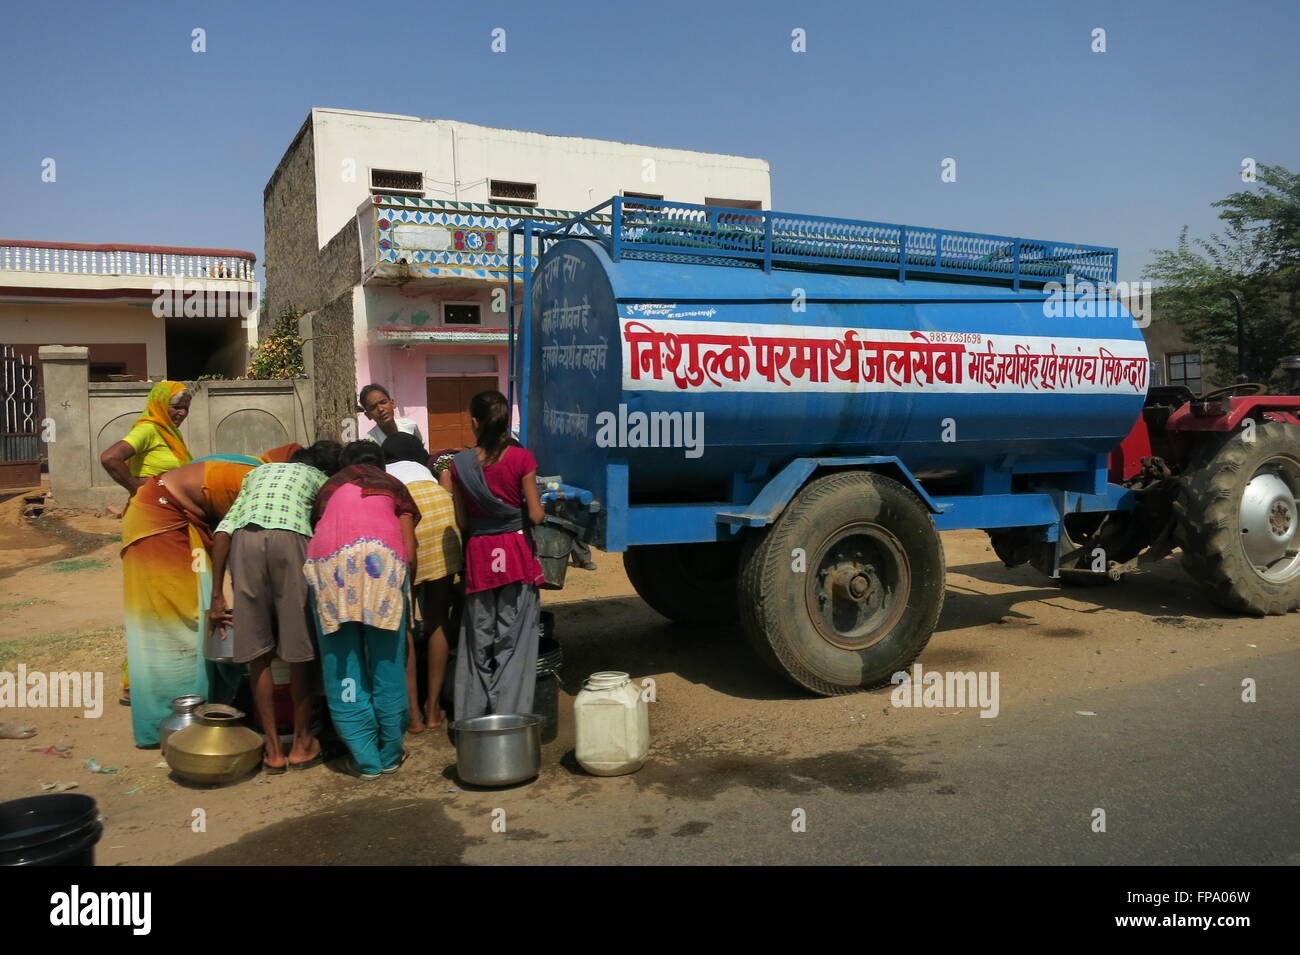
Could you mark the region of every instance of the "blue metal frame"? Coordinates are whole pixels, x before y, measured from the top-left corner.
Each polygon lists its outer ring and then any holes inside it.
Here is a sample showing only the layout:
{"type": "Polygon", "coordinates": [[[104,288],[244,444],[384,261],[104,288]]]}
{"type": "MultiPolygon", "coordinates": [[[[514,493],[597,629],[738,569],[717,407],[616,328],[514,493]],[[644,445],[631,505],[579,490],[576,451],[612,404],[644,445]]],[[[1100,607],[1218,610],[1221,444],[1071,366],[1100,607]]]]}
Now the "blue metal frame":
{"type": "Polygon", "coordinates": [[[1108,482],[1105,465],[1086,473],[1088,491],[1050,487],[1012,494],[1008,479],[1004,492],[932,497],[898,457],[797,457],[764,485],[748,504],[703,503],[650,505],[628,505],[625,462],[610,462],[609,500],[602,502],[606,517],[606,550],[622,550],[629,546],[730,540],[745,527],[762,527],[774,523],[802,486],[815,472],[831,469],[862,469],[884,474],[911,488],[930,511],[937,530],[1014,528],[1042,527],[1044,540],[1056,540],[1065,514],[1133,509],[1137,499],[1129,489],[1108,482]]]}
{"type": "MultiPolygon", "coordinates": [[[[550,243],[574,237],[600,243],[614,262],[624,258],[660,259],[690,265],[752,266],[769,272],[774,268],[832,267],[836,272],[883,271],[904,282],[910,277],[949,275],[1007,284],[1018,293],[1022,284],[1041,285],[1073,276],[1103,287],[1116,282],[1117,252],[1115,248],[766,211],[615,197],[564,222],[548,226],[525,219],[509,229],[508,266],[513,273],[518,235],[525,257],[535,251],[539,264],[550,243]]],[[[566,486],[543,496],[545,500],[574,500],[603,513],[605,550],[622,551],[629,546],[730,540],[744,528],[771,525],[813,473],[830,468],[859,468],[883,473],[909,486],[930,511],[938,530],[1040,527],[1045,541],[1057,541],[1065,514],[1131,509],[1136,501],[1128,489],[1108,483],[1105,455],[1099,455],[1091,470],[1081,471],[1070,461],[1066,483],[1012,494],[1012,475],[1021,471],[1012,459],[975,475],[975,494],[932,498],[900,458],[881,456],[796,458],[754,492],[741,474],[733,484],[732,501],[652,505],[629,505],[627,462],[613,457],[606,463],[606,501],[592,501],[591,492],[566,486]]],[[[509,396],[512,407],[518,394],[521,417],[521,441],[527,445],[533,276],[525,271],[521,302],[512,281],[509,287],[509,396]],[[516,308],[520,307],[521,340],[515,344],[516,308]]],[[[1045,473],[1039,461],[1033,471],[1045,473]]]]}
{"type": "MultiPolygon", "coordinates": [[[[616,197],[555,226],[531,228],[531,234],[542,241],[539,257],[548,241],[576,236],[602,242],[613,262],[625,257],[666,259],[691,264],[753,265],[769,272],[775,267],[796,268],[811,266],[888,271],[904,282],[910,276],[948,275],[1002,281],[1018,291],[1022,283],[1043,284],[1072,275],[1104,286],[1116,282],[1118,250],[1110,247],[919,227],[871,221],[701,205],[639,198],[630,203],[622,197],[616,197]]],[[[512,227],[511,236],[531,225],[512,227]]]]}

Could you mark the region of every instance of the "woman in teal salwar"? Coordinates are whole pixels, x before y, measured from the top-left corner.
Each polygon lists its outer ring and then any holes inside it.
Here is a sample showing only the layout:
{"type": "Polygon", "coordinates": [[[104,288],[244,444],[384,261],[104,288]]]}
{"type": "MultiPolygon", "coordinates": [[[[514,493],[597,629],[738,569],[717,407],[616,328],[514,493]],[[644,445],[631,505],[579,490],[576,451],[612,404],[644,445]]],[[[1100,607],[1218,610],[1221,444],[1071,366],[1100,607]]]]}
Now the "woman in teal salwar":
{"type": "Polygon", "coordinates": [[[397,770],[406,756],[401,743],[409,716],[405,658],[410,582],[417,553],[414,530],[421,513],[403,483],[385,472],[379,445],[361,440],[345,447],[339,460],[343,467],[319,491],[313,515],[314,532],[303,569],[312,593],[326,697],[336,731],[350,749],[354,776],[368,780],[397,770]]]}

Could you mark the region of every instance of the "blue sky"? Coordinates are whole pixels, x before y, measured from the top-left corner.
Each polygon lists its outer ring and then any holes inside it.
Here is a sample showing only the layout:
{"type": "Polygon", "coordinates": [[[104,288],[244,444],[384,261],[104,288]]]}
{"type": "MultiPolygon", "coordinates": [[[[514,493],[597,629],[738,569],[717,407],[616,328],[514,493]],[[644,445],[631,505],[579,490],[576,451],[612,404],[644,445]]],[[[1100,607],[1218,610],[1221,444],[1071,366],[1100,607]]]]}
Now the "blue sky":
{"type": "Polygon", "coordinates": [[[1136,279],[1152,248],[1172,246],[1183,223],[1202,235],[1217,227],[1211,202],[1239,188],[1242,157],[1300,168],[1300,4],[1293,2],[859,2],[501,2],[492,4],[159,2],[6,3],[0,17],[0,238],[230,247],[262,253],[262,189],[310,106],[353,108],[768,158],[776,209],[1119,246],[1122,278],[1136,279]],[[507,30],[507,53],[489,51],[490,31],[507,30]],[[957,182],[940,182],[940,161],[957,159],[957,182]],[[1091,30],[1106,29],[1107,53],[1090,52],[1091,30]],[[57,159],[57,183],[40,181],[43,158],[57,159]],[[807,32],[807,53],[790,52],[792,28],[807,32]],[[207,53],[190,51],[193,28],[206,30],[207,53]]]}

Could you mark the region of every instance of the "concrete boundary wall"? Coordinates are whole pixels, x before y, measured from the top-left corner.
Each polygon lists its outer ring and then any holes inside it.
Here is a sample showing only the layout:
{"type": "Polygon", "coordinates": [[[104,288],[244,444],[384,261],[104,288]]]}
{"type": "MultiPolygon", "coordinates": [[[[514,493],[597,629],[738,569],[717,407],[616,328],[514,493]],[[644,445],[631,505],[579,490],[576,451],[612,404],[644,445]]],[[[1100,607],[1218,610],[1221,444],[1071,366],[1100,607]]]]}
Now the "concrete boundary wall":
{"type": "MultiPolygon", "coordinates": [[[[39,350],[47,414],[54,424],[53,440],[48,443],[49,479],[55,507],[91,508],[126,504],[126,492],[112,481],[99,463],[99,454],[124,437],[143,411],[152,382],[88,382],[88,350],[84,347],[46,345],[39,350]]],[[[271,448],[292,442],[310,444],[315,438],[314,390],[310,379],[205,381],[194,384],[190,414],[180,429],[193,456],[198,457],[218,452],[260,454],[271,448]]]]}

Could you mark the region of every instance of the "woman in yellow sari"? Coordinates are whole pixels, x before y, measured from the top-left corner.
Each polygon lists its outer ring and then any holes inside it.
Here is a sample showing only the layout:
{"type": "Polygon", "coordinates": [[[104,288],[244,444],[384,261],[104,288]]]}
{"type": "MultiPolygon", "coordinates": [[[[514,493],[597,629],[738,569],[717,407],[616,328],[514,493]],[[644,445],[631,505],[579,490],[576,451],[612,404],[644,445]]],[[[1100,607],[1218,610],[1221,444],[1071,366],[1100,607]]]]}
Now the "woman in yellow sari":
{"type": "MultiPolygon", "coordinates": [[[[191,393],[182,382],[166,380],[154,384],[149,393],[145,410],[125,437],[101,453],[101,464],[110,477],[132,496],[147,479],[190,463],[191,456],[185,441],[179,431],[179,425],[187,418],[192,398],[191,393]]],[[[123,681],[120,702],[127,706],[130,702],[130,686],[128,664],[124,660],[122,674],[123,681]]]]}
{"type": "Polygon", "coordinates": [[[145,411],[125,437],[108,448],[101,456],[101,464],[109,475],[132,495],[147,479],[190,463],[191,455],[178,427],[188,415],[192,396],[184,383],[165,380],[154,385],[149,394],[145,411]]]}

